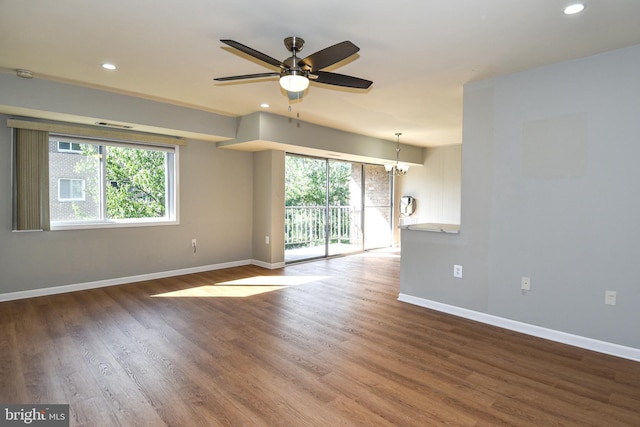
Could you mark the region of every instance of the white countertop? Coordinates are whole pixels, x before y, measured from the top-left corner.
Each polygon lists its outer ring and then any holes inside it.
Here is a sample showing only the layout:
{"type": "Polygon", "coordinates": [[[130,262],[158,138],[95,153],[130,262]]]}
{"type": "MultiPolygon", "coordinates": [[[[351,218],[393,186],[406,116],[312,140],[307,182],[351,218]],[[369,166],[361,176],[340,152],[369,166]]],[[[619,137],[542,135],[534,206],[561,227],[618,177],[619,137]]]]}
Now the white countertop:
{"type": "Polygon", "coordinates": [[[410,224],[402,225],[398,228],[405,230],[417,231],[436,232],[449,233],[454,234],[458,234],[460,229],[460,224],[426,223],[419,224],[410,224]]]}

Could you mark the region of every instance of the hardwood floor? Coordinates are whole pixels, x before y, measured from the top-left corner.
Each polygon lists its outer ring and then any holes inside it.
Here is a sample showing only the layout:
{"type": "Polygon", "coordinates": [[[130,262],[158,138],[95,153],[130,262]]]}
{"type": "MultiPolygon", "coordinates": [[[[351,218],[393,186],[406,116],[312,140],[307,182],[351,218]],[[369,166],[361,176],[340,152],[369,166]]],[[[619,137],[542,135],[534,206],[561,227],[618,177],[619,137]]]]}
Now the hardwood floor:
{"type": "Polygon", "coordinates": [[[399,256],[388,253],[373,253],[300,264],[273,271],[249,266],[39,298],[0,303],[0,403],[69,403],[72,426],[342,426],[512,425],[517,426],[640,426],[640,364],[511,332],[399,302],[399,256]]]}

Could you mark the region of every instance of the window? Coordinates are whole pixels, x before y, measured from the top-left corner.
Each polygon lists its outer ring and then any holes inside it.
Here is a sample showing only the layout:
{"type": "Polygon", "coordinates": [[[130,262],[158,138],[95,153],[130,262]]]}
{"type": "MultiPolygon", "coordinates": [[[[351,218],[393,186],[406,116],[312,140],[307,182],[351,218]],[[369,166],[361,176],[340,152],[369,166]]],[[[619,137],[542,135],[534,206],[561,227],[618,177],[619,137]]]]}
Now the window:
{"type": "Polygon", "coordinates": [[[63,152],[82,153],[82,149],[80,143],[65,141],[58,141],[58,150],[59,152],[63,152]]]}
{"type": "Polygon", "coordinates": [[[178,150],[176,146],[135,144],[91,139],[72,138],[50,135],[49,140],[49,201],[51,228],[56,229],[176,223],[176,159],[178,150]]]}
{"type": "Polygon", "coordinates": [[[60,178],[58,181],[58,201],[81,201],[85,200],[85,179],[74,179],[60,178]]]}

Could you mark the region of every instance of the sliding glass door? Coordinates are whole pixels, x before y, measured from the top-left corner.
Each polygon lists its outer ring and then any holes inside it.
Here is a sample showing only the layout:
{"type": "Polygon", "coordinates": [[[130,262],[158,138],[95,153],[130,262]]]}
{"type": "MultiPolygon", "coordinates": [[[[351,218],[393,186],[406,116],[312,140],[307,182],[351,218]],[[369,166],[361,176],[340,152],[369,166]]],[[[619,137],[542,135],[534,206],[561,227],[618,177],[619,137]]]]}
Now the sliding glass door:
{"type": "Polygon", "coordinates": [[[384,166],[367,164],[364,168],[364,222],[367,230],[364,241],[364,250],[386,247],[392,246],[392,179],[385,170],[384,166]]]}
{"type": "Polygon", "coordinates": [[[286,156],[285,187],[285,262],[290,262],[349,253],[379,247],[389,246],[391,241],[391,193],[390,180],[383,167],[350,162],[293,155],[286,156]]]}
{"type": "Polygon", "coordinates": [[[362,164],[333,160],[328,160],[329,172],[329,178],[328,182],[329,194],[328,208],[329,216],[328,255],[331,256],[355,252],[363,250],[362,206],[362,164]]]}
{"type": "Polygon", "coordinates": [[[295,261],[326,256],[327,188],[327,181],[328,173],[326,160],[317,158],[287,155],[285,166],[285,262],[295,261]]]}

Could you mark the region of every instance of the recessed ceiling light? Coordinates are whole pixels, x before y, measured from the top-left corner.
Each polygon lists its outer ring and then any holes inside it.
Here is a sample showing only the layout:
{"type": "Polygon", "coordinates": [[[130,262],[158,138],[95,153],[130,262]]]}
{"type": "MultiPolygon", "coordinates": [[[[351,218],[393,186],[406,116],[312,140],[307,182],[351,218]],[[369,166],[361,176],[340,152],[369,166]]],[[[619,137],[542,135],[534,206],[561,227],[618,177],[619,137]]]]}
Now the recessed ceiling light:
{"type": "Polygon", "coordinates": [[[267,103],[261,103],[260,106],[262,108],[268,108],[271,106],[267,103]]]}
{"type": "Polygon", "coordinates": [[[569,15],[571,15],[576,14],[581,12],[585,9],[585,5],[582,3],[576,3],[566,7],[564,10],[564,14],[569,15]]]}
{"type": "Polygon", "coordinates": [[[105,69],[110,70],[115,70],[117,68],[114,64],[108,63],[104,63],[100,65],[105,69]]]}

